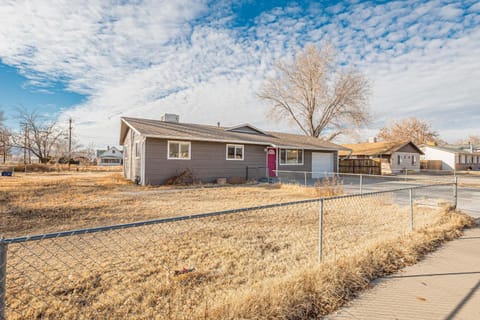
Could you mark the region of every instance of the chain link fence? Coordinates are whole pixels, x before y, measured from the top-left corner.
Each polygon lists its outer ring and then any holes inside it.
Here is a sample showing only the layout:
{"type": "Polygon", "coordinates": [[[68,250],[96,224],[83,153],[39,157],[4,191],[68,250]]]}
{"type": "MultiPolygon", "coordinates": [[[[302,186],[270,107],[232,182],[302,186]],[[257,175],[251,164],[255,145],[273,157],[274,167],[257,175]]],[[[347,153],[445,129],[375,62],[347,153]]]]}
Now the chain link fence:
{"type": "Polygon", "coordinates": [[[413,229],[437,223],[443,206],[456,206],[456,184],[449,183],[300,201],[111,226],[5,239],[0,241],[0,318],[15,319],[71,318],[80,319],[122,319],[127,318],[150,319],[192,319],[227,318],[240,296],[248,293],[253,288],[260,290],[263,281],[287,276],[294,271],[327,261],[354,254],[374,244],[406,234],[413,229]]]}
{"type": "Polygon", "coordinates": [[[410,175],[401,174],[393,175],[378,175],[326,172],[294,171],[276,170],[275,183],[297,184],[307,186],[341,186],[344,193],[352,194],[366,192],[370,192],[407,187],[411,187],[449,182],[454,182],[455,176],[432,176],[410,175]]]}

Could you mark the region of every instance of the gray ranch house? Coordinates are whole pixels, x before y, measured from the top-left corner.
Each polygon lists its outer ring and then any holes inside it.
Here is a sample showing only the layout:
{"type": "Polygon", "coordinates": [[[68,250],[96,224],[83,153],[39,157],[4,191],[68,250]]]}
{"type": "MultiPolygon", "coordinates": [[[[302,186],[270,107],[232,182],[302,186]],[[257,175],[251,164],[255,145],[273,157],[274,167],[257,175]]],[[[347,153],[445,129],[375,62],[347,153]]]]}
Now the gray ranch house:
{"type": "Polygon", "coordinates": [[[170,178],[180,174],[186,170],[190,170],[197,181],[206,182],[214,182],[217,178],[248,177],[248,179],[257,179],[276,176],[277,170],[309,172],[314,171],[319,177],[310,174],[309,178],[321,177],[321,172],[338,172],[338,151],[346,149],[344,147],[312,137],[302,135],[263,131],[249,124],[244,124],[232,127],[227,127],[185,123],[180,123],[178,115],[166,114],[159,120],[155,120],[121,117],[120,143],[123,147],[124,177],[143,185],[162,185],[170,178]],[[249,168],[257,168],[248,174],[249,168]]]}

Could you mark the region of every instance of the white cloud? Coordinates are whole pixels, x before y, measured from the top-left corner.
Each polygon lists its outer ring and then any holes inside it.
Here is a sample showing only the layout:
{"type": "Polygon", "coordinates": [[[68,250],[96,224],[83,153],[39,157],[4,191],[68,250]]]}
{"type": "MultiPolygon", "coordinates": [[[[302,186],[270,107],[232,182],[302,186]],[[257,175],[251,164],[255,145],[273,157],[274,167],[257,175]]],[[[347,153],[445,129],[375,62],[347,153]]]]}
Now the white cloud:
{"type": "Polygon", "coordinates": [[[472,119],[478,119],[480,95],[480,35],[479,6],[449,1],[397,1],[374,6],[368,3],[351,3],[328,8],[311,5],[304,13],[299,6],[278,7],[257,17],[250,27],[231,28],[233,17],[225,4],[219,8],[202,1],[152,1],[114,5],[102,2],[62,1],[53,6],[42,2],[14,1],[0,4],[0,57],[4,63],[17,66],[35,83],[64,79],[70,90],[90,95],[85,103],[62,112],[61,118],[72,116],[76,122],[75,131],[84,143],[111,144],[118,140],[119,117],[123,115],[158,118],[162,112],[178,112],[183,120],[193,122],[231,124],[248,121],[267,129],[295,130],[283,124],[275,123],[265,117],[266,107],[256,98],[255,93],[275,59],[288,56],[307,42],[322,43],[326,38],[336,44],[341,59],[362,69],[373,81],[372,109],[378,117],[378,127],[388,119],[417,114],[444,132],[443,138],[456,137],[465,130],[452,128],[447,120],[455,110],[463,110],[464,115],[456,113],[474,132],[478,126],[472,119]]]}

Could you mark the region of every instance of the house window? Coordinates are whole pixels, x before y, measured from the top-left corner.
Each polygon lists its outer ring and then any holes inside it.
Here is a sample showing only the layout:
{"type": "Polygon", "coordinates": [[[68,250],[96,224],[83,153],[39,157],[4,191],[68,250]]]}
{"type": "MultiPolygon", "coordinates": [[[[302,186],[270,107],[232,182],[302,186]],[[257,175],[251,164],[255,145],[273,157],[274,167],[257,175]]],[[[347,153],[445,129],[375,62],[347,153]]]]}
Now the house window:
{"type": "Polygon", "coordinates": [[[175,141],[168,141],[167,159],[173,159],[190,160],[191,158],[191,143],[189,142],[175,141]]]}
{"type": "Polygon", "coordinates": [[[137,143],[135,143],[135,155],[138,159],[140,156],[140,151],[139,144],[137,143]]]}
{"type": "Polygon", "coordinates": [[[228,144],[226,146],[226,159],[229,160],[244,160],[244,145],[240,145],[228,144]]]}
{"type": "Polygon", "coordinates": [[[412,158],[412,163],[411,161],[413,167],[414,166],[416,165],[416,159],[415,155],[412,155],[411,160],[412,158]]]}
{"type": "Polygon", "coordinates": [[[401,156],[399,155],[397,155],[397,165],[400,165],[401,163],[401,156]]]}
{"type": "Polygon", "coordinates": [[[303,165],[303,161],[304,151],[303,149],[280,149],[280,164],[283,165],[303,165]]]}

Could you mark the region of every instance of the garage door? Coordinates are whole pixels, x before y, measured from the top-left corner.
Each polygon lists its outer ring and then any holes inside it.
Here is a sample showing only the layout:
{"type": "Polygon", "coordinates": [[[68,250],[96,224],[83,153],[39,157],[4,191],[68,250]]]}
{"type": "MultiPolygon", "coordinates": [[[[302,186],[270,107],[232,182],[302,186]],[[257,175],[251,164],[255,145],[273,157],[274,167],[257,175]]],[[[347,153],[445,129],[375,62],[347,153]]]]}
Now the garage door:
{"type": "Polygon", "coordinates": [[[313,152],[312,155],[312,178],[321,178],[325,177],[326,173],[330,173],[334,171],[334,166],[333,168],[334,163],[333,158],[333,153],[327,153],[313,152]]]}

